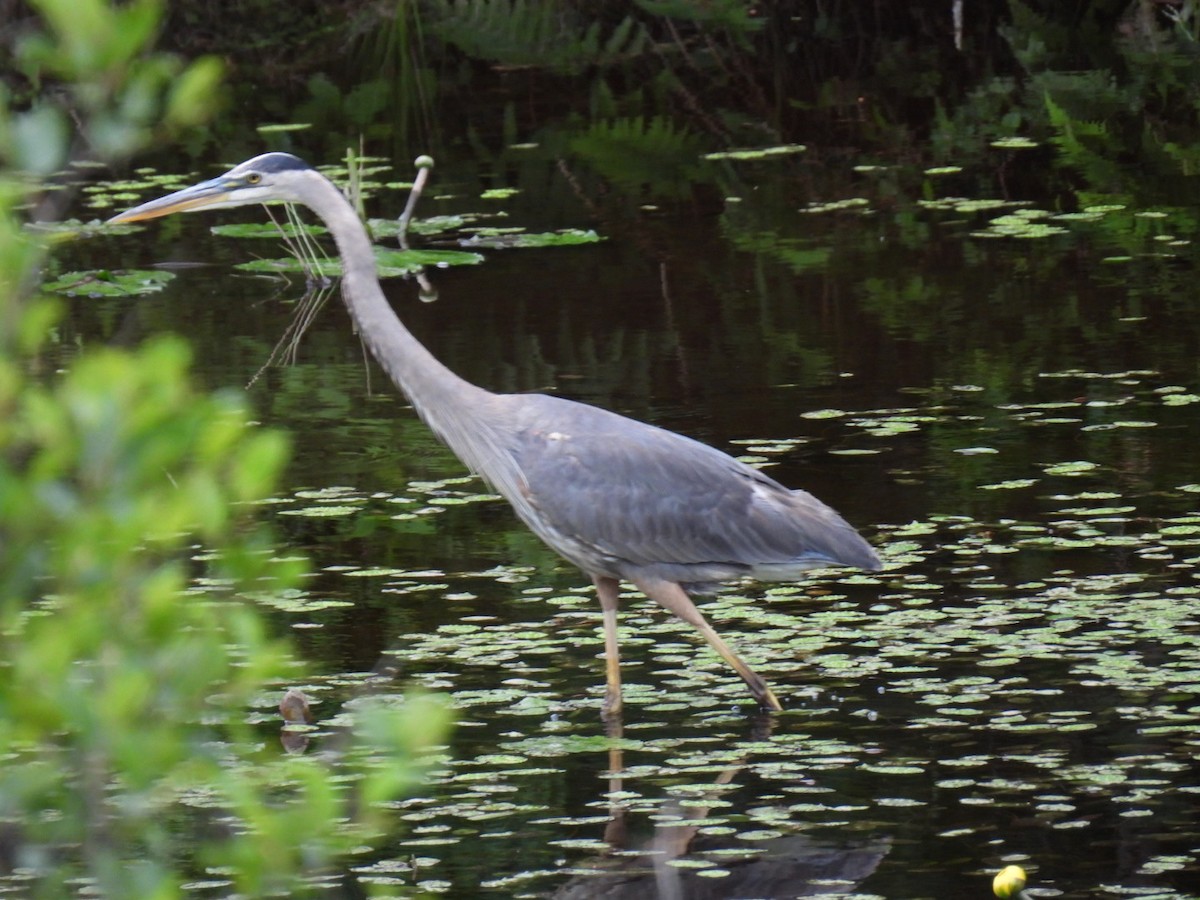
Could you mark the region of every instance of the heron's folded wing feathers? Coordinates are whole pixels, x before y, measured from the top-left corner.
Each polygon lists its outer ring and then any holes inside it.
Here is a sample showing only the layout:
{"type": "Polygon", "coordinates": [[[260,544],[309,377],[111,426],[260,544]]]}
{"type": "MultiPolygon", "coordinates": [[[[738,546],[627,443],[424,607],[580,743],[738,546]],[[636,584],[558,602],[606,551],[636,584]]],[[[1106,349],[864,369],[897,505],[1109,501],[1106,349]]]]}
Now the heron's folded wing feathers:
{"type": "Polygon", "coordinates": [[[548,397],[547,414],[528,421],[511,448],[524,480],[527,500],[556,531],[583,541],[605,553],[635,565],[728,563],[747,567],[830,561],[876,569],[878,562],[869,546],[835,511],[804,491],[793,491],[723,453],[691,439],[599,409],[548,397]]]}

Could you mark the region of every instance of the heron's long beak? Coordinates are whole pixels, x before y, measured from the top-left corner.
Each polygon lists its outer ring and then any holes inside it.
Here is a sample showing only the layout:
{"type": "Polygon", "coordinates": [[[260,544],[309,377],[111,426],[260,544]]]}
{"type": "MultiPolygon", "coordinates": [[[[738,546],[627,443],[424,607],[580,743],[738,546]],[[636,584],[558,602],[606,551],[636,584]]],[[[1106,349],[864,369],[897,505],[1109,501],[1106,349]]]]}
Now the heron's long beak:
{"type": "Polygon", "coordinates": [[[149,201],[110,218],[106,224],[140,221],[181,212],[222,205],[230,199],[231,187],[229,180],[223,177],[218,177],[175,192],[155,200],[149,201]]]}

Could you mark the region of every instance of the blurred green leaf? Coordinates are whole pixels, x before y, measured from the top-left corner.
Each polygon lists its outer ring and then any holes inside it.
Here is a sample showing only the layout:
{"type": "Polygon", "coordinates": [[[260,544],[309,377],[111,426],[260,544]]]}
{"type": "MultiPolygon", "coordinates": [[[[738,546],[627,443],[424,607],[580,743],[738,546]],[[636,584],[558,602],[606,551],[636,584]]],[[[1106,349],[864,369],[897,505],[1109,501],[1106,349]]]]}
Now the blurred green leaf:
{"type": "Polygon", "coordinates": [[[214,110],[214,100],[218,95],[218,89],[222,81],[224,68],[222,63],[217,57],[207,56],[193,61],[175,81],[168,99],[166,120],[171,126],[178,127],[197,125],[207,120],[214,110]]]}
{"type": "Polygon", "coordinates": [[[58,109],[49,105],[38,105],[29,111],[15,117],[12,122],[13,160],[20,169],[39,175],[46,175],[60,168],[64,162],[68,135],[68,128],[64,114],[58,109]]]}

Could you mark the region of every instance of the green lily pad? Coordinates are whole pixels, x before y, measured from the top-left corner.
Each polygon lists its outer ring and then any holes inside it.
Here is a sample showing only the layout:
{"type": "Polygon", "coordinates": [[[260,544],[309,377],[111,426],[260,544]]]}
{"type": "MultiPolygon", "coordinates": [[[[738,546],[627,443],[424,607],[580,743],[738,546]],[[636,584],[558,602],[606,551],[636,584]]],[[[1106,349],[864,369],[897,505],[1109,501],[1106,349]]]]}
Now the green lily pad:
{"type": "Polygon", "coordinates": [[[989,210],[1015,207],[1021,204],[1017,201],[988,198],[976,198],[948,197],[934,200],[918,200],[918,205],[927,209],[952,211],[958,213],[970,213],[989,210]]]}
{"type": "Polygon", "coordinates": [[[600,242],[602,238],[593,230],[565,229],[556,232],[536,233],[502,231],[497,228],[488,232],[479,232],[471,237],[460,241],[462,247],[480,247],[494,249],[504,249],[577,245],[600,242]]]}
{"type": "MultiPolygon", "coordinates": [[[[63,242],[96,230],[95,224],[89,226],[76,218],[51,222],[37,222],[26,225],[27,230],[52,243],[63,242]]],[[[127,226],[130,232],[134,230],[134,226],[127,226]]]]}
{"type": "Polygon", "coordinates": [[[1012,479],[1002,482],[980,485],[980,488],[986,490],[1010,490],[1024,488],[1032,486],[1038,482],[1038,479],[1030,478],[1023,478],[1019,479],[1012,479]]]}
{"type": "MultiPolygon", "coordinates": [[[[412,273],[426,267],[440,268],[455,265],[473,265],[484,261],[480,254],[449,250],[410,250],[404,251],[375,247],[379,278],[398,277],[412,273]]],[[[319,260],[314,266],[291,257],[287,258],[251,260],[234,266],[239,270],[260,273],[299,273],[315,269],[318,274],[327,277],[339,277],[342,273],[341,260],[319,260]]]]}
{"type": "Polygon", "coordinates": [[[808,214],[812,214],[850,210],[863,210],[869,207],[870,203],[866,198],[848,198],[842,200],[819,203],[811,203],[800,211],[808,214]]]}
{"type": "Polygon", "coordinates": [[[304,224],[298,228],[294,223],[289,222],[278,225],[271,223],[248,223],[215,225],[211,227],[212,233],[223,237],[256,238],[278,238],[282,235],[288,237],[294,237],[300,234],[317,235],[326,234],[328,230],[323,226],[314,224],[304,224]]]}
{"type": "Polygon", "coordinates": [[[381,278],[383,270],[394,271],[404,274],[412,273],[424,267],[441,268],[457,265],[474,265],[483,262],[484,257],[480,254],[453,250],[393,250],[375,247],[376,258],[381,268],[381,278]]]}
{"type": "Polygon", "coordinates": [[[306,130],[312,127],[312,123],[280,123],[278,124],[269,124],[257,126],[256,130],[261,134],[271,134],[306,130]]]}
{"type": "Polygon", "coordinates": [[[73,296],[112,297],[141,295],[161,291],[168,282],[175,277],[173,273],[159,270],[93,270],[70,272],[42,285],[43,289],[73,296]]]}
{"type": "Polygon", "coordinates": [[[1074,476],[1091,472],[1098,468],[1097,464],[1089,461],[1068,461],[1066,462],[1051,464],[1047,464],[1044,468],[1045,474],[1050,475],[1074,476]]]}
{"type": "Polygon", "coordinates": [[[801,418],[814,419],[830,419],[843,417],[848,414],[845,411],[837,409],[822,409],[808,411],[801,413],[801,418]]]}
{"type": "MultiPolygon", "coordinates": [[[[460,229],[485,217],[483,214],[461,214],[432,216],[413,219],[408,225],[408,233],[427,236],[443,234],[460,229]]],[[[394,237],[399,233],[399,220],[392,218],[369,218],[368,227],[377,240],[394,237]]],[[[486,217],[490,219],[505,215],[502,213],[493,213],[486,217]]]]}
{"type": "MultiPolygon", "coordinates": [[[[318,275],[329,278],[339,277],[341,273],[341,265],[339,260],[326,260],[308,261],[290,257],[285,258],[258,259],[236,264],[234,268],[243,271],[262,274],[297,274],[313,272],[318,275]]],[[[390,277],[381,268],[379,277],[390,277]]]]}
{"type": "Polygon", "coordinates": [[[763,148],[750,148],[722,151],[705,154],[703,158],[709,160],[729,160],[744,161],[769,159],[803,152],[807,149],[805,145],[795,144],[789,144],[763,148]]]}
{"type": "Polygon", "coordinates": [[[1036,148],[1040,143],[1026,137],[1012,136],[995,140],[991,142],[991,146],[1006,149],[1025,149],[1036,148]]]}

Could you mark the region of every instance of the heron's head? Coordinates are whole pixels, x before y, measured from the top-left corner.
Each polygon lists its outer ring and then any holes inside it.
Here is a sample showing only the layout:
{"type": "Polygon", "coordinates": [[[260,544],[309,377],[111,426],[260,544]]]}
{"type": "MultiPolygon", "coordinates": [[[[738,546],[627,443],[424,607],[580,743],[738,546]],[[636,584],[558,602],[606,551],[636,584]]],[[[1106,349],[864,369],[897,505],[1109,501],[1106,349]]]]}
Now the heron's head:
{"type": "Polygon", "coordinates": [[[222,175],[132,208],[109,219],[109,223],[134,222],[186,211],[223,208],[274,201],[301,202],[300,191],[316,172],[306,162],[290,154],[272,151],[239,164],[222,175]]]}

